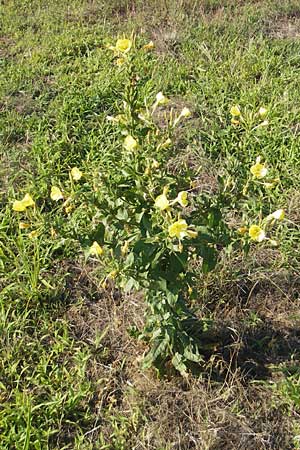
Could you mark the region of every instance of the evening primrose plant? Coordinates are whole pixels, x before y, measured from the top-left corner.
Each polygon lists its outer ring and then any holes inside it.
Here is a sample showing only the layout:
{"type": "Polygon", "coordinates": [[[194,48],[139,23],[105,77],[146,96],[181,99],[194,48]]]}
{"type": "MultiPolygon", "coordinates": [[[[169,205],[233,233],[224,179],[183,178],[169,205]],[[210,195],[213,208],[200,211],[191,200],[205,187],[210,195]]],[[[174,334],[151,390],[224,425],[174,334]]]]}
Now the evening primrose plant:
{"type": "MultiPolygon", "coordinates": [[[[227,184],[220,183],[220,191],[213,195],[200,191],[195,180],[167,171],[167,163],[176,151],[176,128],[191,116],[191,112],[186,106],[179,112],[170,107],[170,101],[167,95],[158,89],[146,95],[145,80],[138,72],[138,60],[142,57],[150,58],[153,44],[139,45],[135,36],[119,38],[115,44],[107,47],[113,68],[120,73],[123,83],[116,102],[114,114],[106,117],[108,132],[114,137],[114,151],[106,153],[97,171],[85,172],[79,167],[69,168],[69,178],[64,182],[54,182],[49,188],[50,207],[56,212],[56,221],[51,228],[54,239],[56,234],[55,226],[64,230],[64,241],[79,243],[85,258],[93,260],[98,263],[101,274],[100,284],[104,289],[112,283],[124,292],[139,290],[143,292],[146,303],[145,327],[141,330],[131,329],[132,335],[145,341],[149,346],[143,361],[143,367],[156,367],[161,374],[170,362],[183,376],[191,365],[202,361],[200,338],[203,327],[196,317],[190,306],[196,279],[196,267],[206,273],[215,268],[220,252],[225,248],[230,248],[234,239],[245,245],[271,240],[270,233],[274,225],[284,219],[284,213],[276,211],[268,215],[265,220],[245,218],[243,232],[233,233],[227,224],[224,208],[228,206],[227,184]],[[156,116],[158,111],[164,112],[164,123],[158,123],[156,116]]],[[[259,156],[250,169],[243,198],[245,203],[263,187],[259,184],[269,177],[268,167],[259,156]]],[[[22,200],[15,200],[12,207],[17,215],[36,208],[34,199],[27,193],[22,200]]],[[[242,123],[244,119],[240,107],[236,106],[229,111],[234,118],[242,123]]]]}
{"type": "Polygon", "coordinates": [[[75,203],[89,209],[94,230],[91,234],[89,247],[85,249],[85,256],[97,259],[103,274],[101,284],[105,288],[109,280],[125,292],[139,289],[143,291],[147,305],[146,322],[143,330],[131,329],[132,334],[147,342],[150,348],[143,361],[144,368],[154,366],[162,372],[168,360],[182,374],[186,373],[189,363],[201,362],[201,349],[198,338],[201,333],[201,322],[198,328],[198,335],[194,335],[196,317],[187,304],[196,278],[192,268],[197,261],[205,273],[216,265],[219,248],[229,243],[229,233],[221,214],[221,203],[219,198],[196,194],[196,190],[190,188],[190,180],[176,176],[166,170],[167,163],[175,150],[175,132],[178,125],[192,115],[186,106],[179,113],[169,107],[169,98],[161,91],[152,94],[149,98],[144,98],[140,75],[136,71],[138,56],[145,51],[144,45],[138,48],[134,36],[126,44],[126,51],[120,50],[119,41],[108,49],[112,54],[112,65],[119,53],[123,53],[124,63],[114,69],[120,71],[124,80],[115,114],[107,117],[112,132],[117,138],[114,154],[108,153],[97,175],[97,181],[87,181],[75,195],[75,203]],[[158,108],[164,110],[165,123],[158,125],[155,116],[158,108]]]}

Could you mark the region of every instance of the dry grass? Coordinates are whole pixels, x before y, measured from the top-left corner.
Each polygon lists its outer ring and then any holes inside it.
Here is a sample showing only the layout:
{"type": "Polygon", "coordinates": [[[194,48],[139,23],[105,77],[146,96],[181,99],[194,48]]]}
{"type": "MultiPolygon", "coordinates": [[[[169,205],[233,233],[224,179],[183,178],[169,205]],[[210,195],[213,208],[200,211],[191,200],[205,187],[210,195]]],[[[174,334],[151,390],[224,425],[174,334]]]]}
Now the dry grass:
{"type": "MultiPolygon", "coordinates": [[[[128,448],[143,450],[170,449],[245,450],[293,449],[290,445],[292,428],[284,401],[270,390],[270,383],[280,375],[275,368],[289,363],[293,354],[295,358],[300,348],[299,320],[292,317],[297,311],[295,296],[299,288],[299,279],[291,280],[286,272],[281,272],[271,279],[261,271],[259,279],[240,274],[238,281],[228,281],[228,272],[219,283],[207,284],[206,296],[206,308],[212,308],[216,319],[214,327],[203,336],[205,347],[205,366],[201,370],[202,375],[195,377],[191,375],[185,379],[168,375],[163,379],[157,379],[154,372],[141,370],[138,356],[146,350],[145,346],[128,336],[128,328],[133,325],[141,327],[144,310],[141,296],[122,296],[112,286],[104,291],[99,285],[94,267],[78,266],[69,269],[68,287],[71,303],[67,308],[64,317],[68,322],[74,338],[93,346],[94,357],[89,361],[88,376],[96,386],[91,406],[97,420],[94,431],[89,435],[89,439],[98,439],[100,431],[108,441],[114,433],[112,422],[102,411],[109,409],[111,417],[122,417],[127,424],[125,434],[128,448]],[[286,308],[292,316],[287,321],[286,308]],[[215,295],[217,304],[210,303],[215,295]]],[[[270,255],[269,264],[276,258],[276,250],[270,255]]],[[[256,253],[253,257],[256,265],[260,257],[256,253]]]]}

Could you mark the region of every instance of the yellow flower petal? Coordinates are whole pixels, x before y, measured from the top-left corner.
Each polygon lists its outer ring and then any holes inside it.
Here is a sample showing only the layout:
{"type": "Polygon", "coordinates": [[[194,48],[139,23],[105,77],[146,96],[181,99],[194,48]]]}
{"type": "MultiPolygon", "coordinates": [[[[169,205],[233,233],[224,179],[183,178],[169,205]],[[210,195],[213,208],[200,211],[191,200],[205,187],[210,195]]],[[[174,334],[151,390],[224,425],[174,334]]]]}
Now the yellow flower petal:
{"type": "Polygon", "coordinates": [[[131,151],[135,150],[137,148],[138,144],[138,143],[131,135],[127,135],[124,141],[123,145],[126,150],[131,151]]]}
{"type": "Polygon", "coordinates": [[[181,117],[187,118],[191,116],[191,111],[188,109],[190,108],[184,107],[180,114],[181,117]]]}
{"type": "Polygon", "coordinates": [[[151,50],[154,48],[154,44],[153,41],[150,41],[149,43],[143,46],[143,49],[146,50],[151,50]]]}
{"type": "Polygon", "coordinates": [[[274,247],[278,246],[278,241],[271,239],[268,240],[269,244],[271,244],[272,246],[276,246],[274,247]]]}
{"type": "Polygon", "coordinates": [[[196,238],[198,236],[198,232],[193,230],[187,230],[187,231],[186,233],[188,237],[192,238],[196,238]]]}
{"type": "Polygon", "coordinates": [[[156,160],[154,159],[151,166],[153,169],[158,169],[160,167],[160,163],[156,160]]]}
{"type": "Polygon", "coordinates": [[[268,171],[268,170],[263,163],[262,165],[259,161],[260,161],[259,156],[256,161],[258,161],[252,167],[251,165],[250,171],[254,178],[258,178],[259,179],[263,178],[267,175],[268,171]]]}
{"type": "Polygon", "coordinates": [[[71,204],[65,207],[65,212],[68,214],[70,214],[74,208],[74,205],[71,204]]]}
{"type": "Polygon", "coordinates": [[[18,212],[22,212],[25,211],[26,207],[24,203],[22,202],[24,201],[21,201],[15,200],[12,207],[14,211],[18,212]]]}
{"type": "Polygon", "coordinates": [[[163,211],[164,210],[166,210],[170,205],[169,201],[165,194],[163,193],[156,198],[155,203],[155,207],[163,211]]]}
{"type": "Polygon", "coordinates": [[[118,271],[116,270],[114,270],[110,272],[107,276],[108,279],[113,279],[111,280],[115,279],[118,274],[118,271]]]}
{"type": "Polygon", "coordinates": [[[20,222],[19,225],[19,229],[25,229],[30,228],[31,224],[30,226],[30,223],[20,222]]]}
{"type": "Polygon", "coordinates": [[[258,113],[262,119],[263,118],[267,115],[267,111],[268,112],[266,108],[262,107],[260,107],[258,113]]]}
{"type": "Polygon", "coordinates": [[[34,206],[35,204],[35,203],[31,196],[29,195],[31,194],[26,193],[22,201],[25,205],[27,207],[34,206]]]}
{"type": "Polygon", "coordinates": [[[15,200],[12,207],[14,211],[21,212],[25,211],[26,208],[35,205],[35,203],[30,195],[31,194],[26,193],[23,199],[19,201],[20,200],[15,200]]]}
{"type": "Polygon", "coordinates": [[[156,96],[156,104],[159,105],[164,105],[168,103],[169,101],[170,100],[166,97],[164,95],[162,92],[159,92],[156,96]]]}
{"type": "Polygon", "coordinates": [[[158,145],[157,150],[163,149],[169,147],[172,143],[171,139],[169,137],[166,141],[158,145]]]}
{"type": "Polygon", "coordinates": [[[230,109],[230,114],[235,117],[237,117],[241,115],[240,109],[239,106],[235,105],[234,107],[233,105],[230,109]]]}
{"type": "Polygon", "coordinates": [[[239,229],[238,227],[238,232],[243,235],[245,235],[246,234],[248,230],[247,227],[240,227],[239,229]]]}
{"type": "Polygon", "coordinates": [[[267,221],[274,220],[280,220],[280,221],[284,219],[285,215],[285,213],[283,209],[278,209],[280,210],[277,210],[268,216],[267,217],[267,221]]]}
{"type": "Polygon", "coordinates": [[[188,206],[188,199],[187,201],[188,193],[185,191],[182,191],[181,193],[180,191],[177,197],[176,200],[182,207],[184,207],[188,206]]]}
{"type": "Polygon", "coordinates": [[[60,189],[56,186],[52,186],[51,189],[50,198],[54,201],[58,201],[62,199],[63,199],[63,195],[60,189]]]}
{"type": "Polygon", "coordinates": [[[79,181],[81,179],[82,175],[83,175],[81,170],[76,167],[73,167],[71,170],[71,175],[74,181],[79,181]]]}
{"type": "Polygon", "coordinates": [[[123,38],[125,39],[118,39],[116,43],[115,49],[120,52],[122,53],[126,53],[129,52],[132,46],[132,41],[129,39],[123,38]]]}
{"type": "Polygon", "coordinates": [[[121,254],[123,257],[127,255],[129,248],[129,242],[127,241],[125,241],[124,245],[121,246],[121,254]]]}
{"type": "Polygon", "coordinates": [[[115,62],[117,66],[120,66],[124,64],[126,60],[125,58],[121,57],[122,58],[117,58],[115,62]]]}
{"type": "Polygon", "coordinates": [[[89,254],[93,256],[101,256],[103,253],[103,248],[95,241],[94,241],[89,250],[89,254]]]}
{"type": "Polygon", "coordinates": [[[28,236],[30,239],[35,238],[38,236],[38,231],[36,230],[31,231],[28,235],[28,236]]]}
{"type": "Polygon", "coordinates": [[[257,225],[251,225],[249,229],[249,235],[251,239],[258,242],[262,242],[266,237],[265,233],[263,229],[257,225]]]}
{"type": "Polygon", "coordinates": [[[176,237],[179,239],[181,239],[185,237],[186,236],[186,232],[188,228],[188,226],[185,220],[184,219],[180,219],[172,224],[168,227],[169,236],[172,237],[176,237]]]}

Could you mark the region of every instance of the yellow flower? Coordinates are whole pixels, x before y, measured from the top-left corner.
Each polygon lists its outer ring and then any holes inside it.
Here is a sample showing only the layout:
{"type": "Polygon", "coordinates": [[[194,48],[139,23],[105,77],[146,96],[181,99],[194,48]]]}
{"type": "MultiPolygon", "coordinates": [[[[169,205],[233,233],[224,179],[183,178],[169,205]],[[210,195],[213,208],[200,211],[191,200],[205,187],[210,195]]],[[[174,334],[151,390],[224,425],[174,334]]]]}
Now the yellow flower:
{"type": "Polygon", "coordinates": [[[35,203],[30,195],[31,194],[26,193],[23,199],[19,201],[20,200],[15,200],[12,207],[14,211],[21,212],[25,211],[26,208],[35,205],[35,203]]]}
{"type": "Polygon", "coordinates": [[[123,257],[127,255],[129,248],[129,242],[127,241],[125,241],[124,245],[121,246],[121,254],[123,257]]]}
{"type": "Polygon", "coordinates": [[[182,207],[184,207],[188,206],[188,199],[187,201],[188,193],[185,191],[182,191],[181,193],[180,191],[177,197],[176,200],[182,207]]]}
{"type": "Polygon", "coordinates": [[[13,204],[13,210],[17,212],[21,212],[25,211],[26,207],[22,201],[15,200],[13,204]]]}
{"type": "Polygon", "coordinates": [[[71,175],[73,179],[73,180],[78,181],[81,179],[82,175],[83,175],[81,170],[76,167],[73,167],[71,170],[71,175]]]}
{"type": "Polygon", "coordinates": [[[275,220],[280,220],[280,221],[284,219],[285,215],[285,213],[283,209],[278,209],[280,210],[277,210],[268,216],[267,216],[266,220],[268,221],[275,220]]]}
{"type": "Polygon", "coordinates": [[[179,239],[185,238],[188,227],[188,226],[185,220],[183,219],[181,219],[171,224],[168,229],[170,237],[176,237],[179,239]]]}
{"type": "Polygon", "coordinates": [[[233,105],[230,109],[230,114],[235,117],[237,117],[241,115],[240,109],[239,106],[235,105],[234,107],[233,105]]]}
{"type": "Polygon", "coordinates": [[[267,182],[263,183],[263,184],[266,189],[271,189],[275,187],[276,183],[277,182],[273,183],[275,182],[267,182]]]}
{"type": "Polygon", "coordinates": [[[240,121],[233,118],[231,120],[231,124],[236,125],[240,124],[240,121]]]}
{"type": "Polygon", "coordinates": [[[187,222],[183,219],[179,219],[168,227],[169,236],[172,237],[177,237],[178,239],[182,239],[186,237],[196,238],[198,233],[195,231],[190,230],[189,231],[187,222]]]}
{"type": "Polygon", "coordinates": [[[191,116],[191,111],[188,109],[190,108],[184,107],[180,114],[181,117],[183,117],[187,118],[191,116]]]}
{"type": "Polygon", "coordinates": [[[158,145],[157,150],[163,149],[169,147],[172,143],[171,139],[169,137],[166,141],[158,145]]]}
{"type": "Polygon", "coordinates": [[[63,195],[60,189],[56,186],[52,186],[51,189],[50,197],[53,201],[57,201],[63,199],[63,195]]]}
{"type": "Polygon", "coordinates": [[[191,111],[186,107],[184,107],[180,114],[174,121],[173,126],[175,127],[182,118],[187,118],[191,116],[191,111]]]}
{"type": "Polygon", "coordinates": [[[266,108],[262,107],[260,107],[258,113],[261,118],[262,118],[266,117],[267,113],[268,112],[266,108]]]}
{"type": "Polygon", "coordinates": [[[257,225],[251,225],[249,229],[249,235],[251,239],[258,242],[262,242],[266,237],[265,233],[263,229],[257,225]]]}
{"type": "Polygon", "coordinates": [[[238,227],[238,232],[243,235],[245,235],[246,234],[248,230],[247,227],[240,227],[239,229],[238,227]]]}
{"type": "Polygon", "coordinates": [[[147,166],[144,172],[145,177],[146,176],[149,176],[151,173],[151,169],[148,165],[148,168],[147,166]]]}
{"type": "Polygon", "coordinates": [[[265,166],[265,165],[260,163],[261,159],[261,158],[259,155],[256,160],[256,162],[252,167],[251,165],[250,171],[252,174],[254,178],[258,178],[259,179],[263,178],[267,175],[268,171],[268,170],[265,166]]]}
{"type": "Polygon", "coordinates": [[[125,53],[129,52],[132,46],[132,41],[129,39],[123,38],[125,39],[119,39],[117,40],[115,48],[118,52],[125,53]]]}
{"type": "Polygon", "coordinates": [[[154,159],[151,166],[153,169],[158,169],[160,167],[160,163],[156,160],[154,159]]]}
{"type": "Polygon", "coordinates": [[[143,46],[143,49],[146,50],[151,50],[154,48],[154,44],[153,41],[150,41],[149,43],[143,46]]]}
{"type": "Polygon", "coordinates": [[[34,230],[32,231],[28,234],[28,236],[31,240],[32,239],[37,237],[38,235],[38,231],[36,230],[34,230]]]}
{"type": "Polygon", "coordinates": [[[25,229],[30,228],[31,225],[28,223],[20,222],[19,225],[19,229],[25,229]]]}
{"type": "Polygon", "coordinates": [[[162,92],[159,92],[156,96],[156,105],[164,105],[168,103],[169,101],[167,97],[166,98],[162,92]]]}
{"type": "Polygon", "coordinates": [[[116,65],[119,66],[123,65],[125,62],[125,58],[117,58],[116,61],[116,65]]]}
{"type": "Polygon", "coordinates": [[[164,210],[166,210],[170,205],[169,201],[165,193],[164,193],[160,195],[155,199],[155,207],[163,211],[164,210]]]}
{"type": "Polygon", "coordinates": [[[269,121],[267,120],[265,120],[262,122],[256,127],[254,128],[259,128],[264,126],[268,126],[269,125],[269,121]]]}
{"type": "Polygon", "coordinates": [[[149,122],[149,118],[145,112],[139,112],[138,114],[138,118],[143,121],[147,123],[151,123],[149,122]]]}
{"type": "Polygon", "coordinates": [[[118,274],[118,271],[116,270],[114,270],[110,272],[107,276],[108,279],[113,279],[111,280],[115,279],[118,274]]]}
{"type": "Polygon", "coordinates": [[[70,214],[74,208],[74,205],[70,204],[71,205],[65,206],[65,212],[68,214],[70,214]]]}
{"type": "Polygon", "coordinates": [[[89,250],[89,254],[93,256],[101,256],[103,253],[103,248],[95,241],[94,241],[89,250]]]}
{"type": "Polygon", "coordinates": [[[278,241],[271,239],[268,240],[268,241],[270,245],[275,246],[275,247],[278,246],[278,241]]]}
{"type": "Polygon", "coordinates": [[[120,123],[124,123],[125,116],[121,114],[118,114],[118,115],[114,117],[114,116],[107,115],[106,118],[106,120],[115,124],[120,123]]]}
{"type": "Polygon", "coordinates": [[[124,141],[123,145],[126,150],[131,151],[135,150],[137,148],[138,144],[138,143],[131,135],[127,135],[124,141]]]}

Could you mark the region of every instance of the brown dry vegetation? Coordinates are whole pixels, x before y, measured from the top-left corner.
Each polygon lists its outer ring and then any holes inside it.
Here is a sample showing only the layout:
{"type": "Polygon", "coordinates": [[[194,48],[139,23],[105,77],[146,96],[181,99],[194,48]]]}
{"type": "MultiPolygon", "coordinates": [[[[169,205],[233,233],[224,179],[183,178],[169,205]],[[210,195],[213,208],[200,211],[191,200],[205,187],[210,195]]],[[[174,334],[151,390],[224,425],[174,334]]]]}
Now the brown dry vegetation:
{"type": "Polygon", "coordinates": [[[292,449],[290,442],[293,431],[285,403],[271,388],[273,380],[280,380],[279,367],[289,367],[291,360],[299,358],[300,340],[300,315],[295,300],[298,296],[300,279],[284,271],[269,274],[268,269],[279,255],[276,250],[270,250],[268,257],[257,250],[248,264],[240,266],[237,279],[229,280],[230,273],[220,272],[219,282],[207,279],[205,292],[201,294],[202,314],[211,311],[215,320],[215,326],[204,336],[205,360],[200,374],[181,379],[172,372],[163,379],[157,379],[155,373],[142,371],[139,364],[140,358],[146,347],[129,336],[128,329],[135,324],[140,327],[144,311],[142,296],[122,296],[111,287],[105,291],[101,289],[91,267],[76,267],[69,271],[68,288],[71,302],[63,317],[69,322],[74,338],[92,345],[100,339],[94,350],[94,358],[89,364],[88,374],[97,387],[92,400],[92,407],[99,420],[89,438],[95,440],[100,429],[109,441],[112,432],[111,421],[100,412],[108,406],[111,416],[127,418],[126,432],[127,448],[142,449],[197,449],[201,450],[244,449],[292,449]],[[259,271],[259,275],[249,275],[251,260],[259,271]]]}

